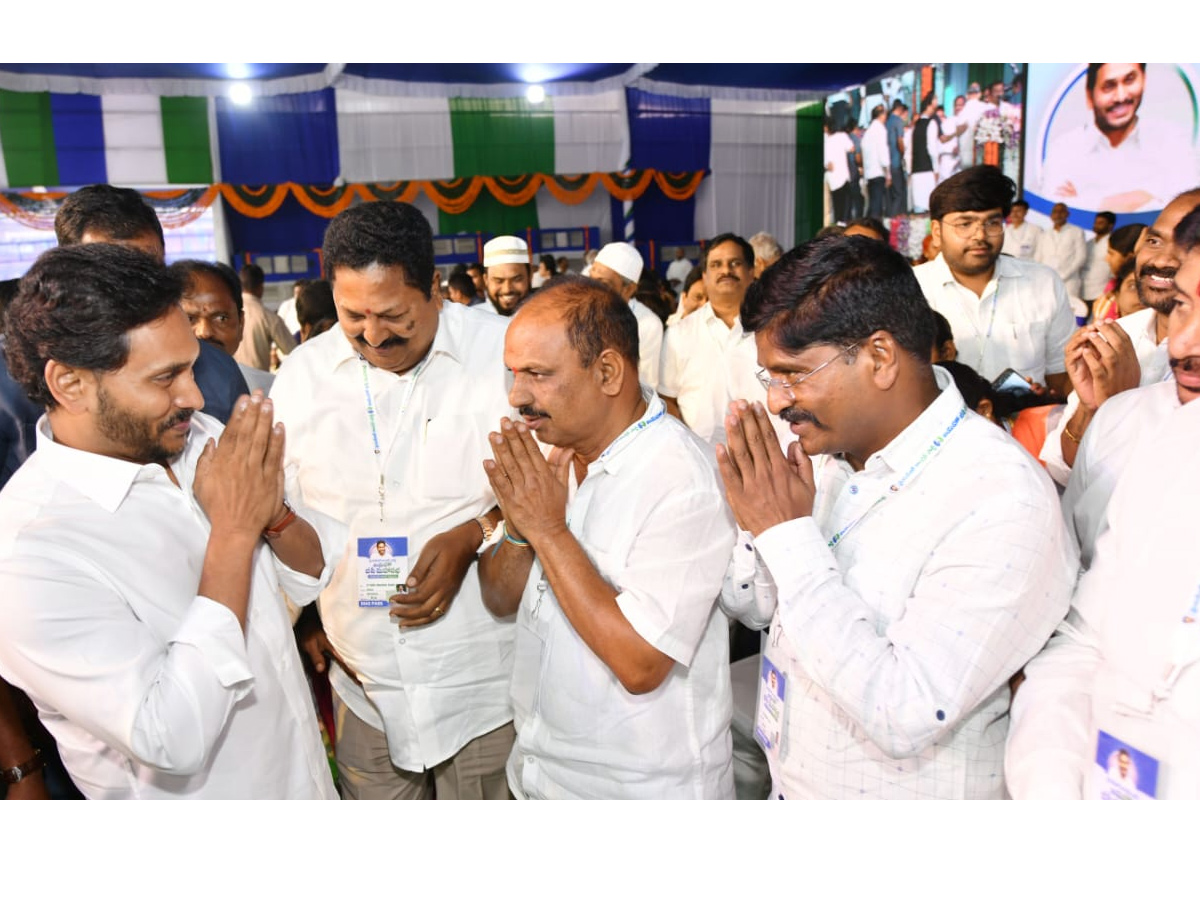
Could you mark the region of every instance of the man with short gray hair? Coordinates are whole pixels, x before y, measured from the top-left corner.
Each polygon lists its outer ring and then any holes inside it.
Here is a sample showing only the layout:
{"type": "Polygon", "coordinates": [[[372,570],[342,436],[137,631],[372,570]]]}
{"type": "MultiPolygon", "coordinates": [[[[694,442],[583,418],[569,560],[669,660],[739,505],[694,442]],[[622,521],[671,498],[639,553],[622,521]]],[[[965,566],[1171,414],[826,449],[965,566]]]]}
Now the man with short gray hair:
{"type": "Polygon", "coordinates": [[[764,231],[760,231],[748,240],[755,253],[754,279],[761,277],[763,271],[779,259],[782,254],[782,248],[774,236],[764,231]]]}

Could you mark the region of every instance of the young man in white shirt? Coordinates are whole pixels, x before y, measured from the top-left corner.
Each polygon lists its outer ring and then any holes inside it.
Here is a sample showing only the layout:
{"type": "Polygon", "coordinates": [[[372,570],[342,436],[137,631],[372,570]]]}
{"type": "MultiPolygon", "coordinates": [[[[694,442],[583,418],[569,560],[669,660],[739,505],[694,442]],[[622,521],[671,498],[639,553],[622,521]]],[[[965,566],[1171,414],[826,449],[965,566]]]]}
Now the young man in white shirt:
{"type": "Polygon", "coordinates": [[[348,209],[331,221],[322,249],[337,308],[338,326],[298,347],[280,370],[271,395],[288,430],[286,469],[289,482],[307,503],[343,521],[351,529],[345,557],[318,603],[327,641],[319,631],[307,636],[306,647],[320,669],[328,651],[338,730],[336,751],[344,796],[363,799],[507,799],[504,766],[514,735],[507,695],[512,655],[513,623],[496,619],[481,606],[475,562],[478,549],[500,517],[480,462],[487,456],[487,432],[509,410],[502,352],[506,320],[431,298],[433,259],[432,232],[422,213],[406,203],[375,202],[348,209]],[[393,550],[390,560],[373,560],[369,554],[381,539],[393,550]]]}
{"type": "Polygon", "coordinates": [[[310,512],[299,518],[284,498],[282,462],[284,435],[261,393],[239,399],[226,428],[199,411],[204,403],[191,372],[199,347],[179,303],[180,279],[144,253],[115,245],[97,244],[49,250],[34,264],[8,314],[8,350],[15,377],[48,411],[38,424],[38,448],[0,494],[0,606],[5,624],[0,640],[0,674],[32,698],[75,783],[87,798],[336,799],[313,707],[281,593],[300,603],[311,602],[336,563],[345,532],[335,522],[310,512]]]}
{"type": "Polygon", "coordinates": [[[593,263],[588,277],[603,283],[625,299],[637,318],[639,343],[639,379],[652,390],[657,391],[664,328],[662,320],[635,297],[643,267],[643,260],[640,253],[633,245],[626,243],[609,243],[602,248],[593,263]]]}
{"type": "Polygon", "coordinates": [[[950,321],[958,350],[958,359],[991,381],[1010,368],[1034,383],[1041,383],[1064,398],[1070,386],[1063,355],[1076,323],[1060,278],[1044,265],[1001,255],[1005,218],[1010,212],[1016,185],[995,166],[980,165],[965,170],[936,186],[930,199],[931,231],[942,252],[934,260],[913,270],[930,306],[950,321]]]}
{"type": "Polygon", "coordinates": [[[892,185],[891,161],[885,122],[887,115],[886,107],[879,103],[872,111],[871,121],[864,133],[862,141],[863,176],[866,181],[868,193],[867,216],[881,219],[885,214],[887,193],[892,185]]]}
{"type": "Polygon", "coordinates": [[[729,501],[742,530],[721,601],[727,610],[755,628],[768,625],[756,728],[771,765],[775,796],[787,798],[1003,798],[1002,766],[1011,677],[1037,652],[1065,613],[1077,566],[1052,485],[1035,461],[994,424],[969,411],[947,372],[929,363],[935,322],[905,259],[878,241],[835,236],[799,247],[770,269],[742,311],[746,327],[754,330],[771,412],[788,422],[797,441],[780,453],[762,404],[735,403],[726,424],[730,443],[716,452],[729,501]],[[771,673],[780,687],[769,691],[771,673]]]}
{"type": "Polygon", "coordinates": [[[538,294],[515,316],[506,338],[505,361],[514,375],[510,399],[521,415],[492,434],[494,460],[484,463],[505,517],[505,538],[480,561],[485,603],[497,616],[518,615],[512,695],[518,735],[507,769],[513,794],[527,798],[732,799],[733,791],[728,623],[716,604],[736,531],[705,445],[665,411],[661,400],[638,384],[636,321],[618,295],[586,279],[569,278],[538,294]],[[555,448],[546,462],[534,437],[555,448]]]}

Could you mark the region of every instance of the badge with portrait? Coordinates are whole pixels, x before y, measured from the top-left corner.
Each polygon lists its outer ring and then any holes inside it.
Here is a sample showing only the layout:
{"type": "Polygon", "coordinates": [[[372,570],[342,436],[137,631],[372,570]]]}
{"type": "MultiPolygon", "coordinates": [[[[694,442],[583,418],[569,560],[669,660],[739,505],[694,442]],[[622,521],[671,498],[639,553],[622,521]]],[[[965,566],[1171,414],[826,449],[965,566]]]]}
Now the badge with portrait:
{"type": "Polygon", "coordinates": [[[778,759],[784,730],[786,706],[786,676],[764,654],[761,659],[760,681],[758,694],[759,700],[755,720],[755,738],[769,757],[778,759]]]}
{"type": "Polygon", "coordinates": [[[1153,799],[1156,795],[1158,786],[1159,764],[1158,760],[1102,730],[1098,734],[1097,747],[1088,799],[1120,800],[1153,799]]]}
{"type": "Polygon", "coordinates": [[[363,607],[376,607],[385,608],[389,606],[388,597],[404,591],[404,583],[408,576],[407,537],[366,537],[356,539],[356,558],[358,578],[358,606],[363,607]]]}

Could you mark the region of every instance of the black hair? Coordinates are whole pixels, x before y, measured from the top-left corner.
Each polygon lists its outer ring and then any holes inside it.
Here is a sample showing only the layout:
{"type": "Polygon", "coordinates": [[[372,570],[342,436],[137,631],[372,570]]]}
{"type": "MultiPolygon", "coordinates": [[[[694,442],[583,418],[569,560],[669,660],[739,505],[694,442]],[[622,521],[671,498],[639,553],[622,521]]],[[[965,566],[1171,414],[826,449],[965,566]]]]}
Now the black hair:
{"type": "Polygon", "coordinates": [[[1097,216],[1105,219],[1112,224],[1115,225],[1117,218],[1116,214],[1114,212],[1105,210],[1097,212],[1097,216]]]}
{"type": "Polygon", "coordinates": [[[472,271],[476,271],[481,275],[485,272],[485,268],[481,262],[475,261],[466,264],[465,269],[469,274],[472,271]]]}
{"type": "Polygon", "coordinates": [[[882,104],[877,104],[872,110],[871,115],[871,119],[874,120],[886,112],[886,107],[882,104]]]}
{"type": "Polygon", "coordinates": [[[554,256],[550,254],[543,254],[539,256],[539,263],[545,265],[548,270],[552,273],[556,272],[557,266],[554,256]]]}
{"type": "Polygon", "coordinates": [[[1115,274],[1114,279],[1115,291],[1119,291],[1122,284],[1136,269],[1136,256],[1129,255],[1122,263],[1115,274]]]}
{"type": "Polygon", "coordinates": [[[998,168],[990,165],[978,165],[963,170],[937,185],[930,195],[930,215],[933,220],[941,220],[947,213],[960,212],[978,212],[999,208],[1005,218],[1009,215],[1016,192],[1016,184],[998,168]]]}
{"type": "Polygon", "coordinates": [[[337,269],[342,267],[355,271],[363,270],[375,264],[385,267],[397,267],[402,271],[405,284],[421,292],[426,298],[430,298],[434,267],[434,257],[431,226],[424,215],[412,204],[390,201],[375,201],[348,208],[333,219],[326,232],[323,247],[325,271],[331,284],[336,282],[337,269]]]}
{"type": "Polygon", "coordinates": [[[183,289],[180,276],[141,251],[117,244],[92,243],[51,249],[40,256],[20,282],[18,293],[8,311],[7,349],[11,374],[33,401],[52,409],[56,403],[45,382],[46,363],[52,359],[73,367],[100,372],[113,372],[127,363],[129,352],[128,332],[161,318],[177,305],[183,289]]]}
{"type": "Polygon", "coordinates": [[[954,339],[952,327],[947,319],[939,312],[933,309],[932,313],[934,318],[935,328],[935,342],[932,347],[935,351],[954,339]]]}
{"type": "Polygon", "coordinates": [[[1173,232],[1173,240],[1184,253],[1191,252],[1200,242],[1200,205],[1198,205],[1180,220],[1173,232]]]}
{"type": "Polygon", "coordinates": [[[885,243],[890,241],[890,232],[878,218],[870,217],[862,217],[846,223],[845,228],[847,230],[852,227],[857,226],[873,232],[879,235],[885,243]]]}
{"type": "MultiPolygon", "coordinates": [[[[1086,81],[1086,89],[1089,94],[1094,90],[1098,79],[1098,72],[1105,63],[1089,63],[1087,68],[1086,81]]],[[[1146,63],[1139,63],[1138,65],[1144,75],[1146,69],[1146,63]]]]}
{"type": "Polygon", "coordinates": [[[212,263],[200,260],[181,260],[172,264],[169,268],[180,276],[184,297],[191,296],[193,289],[193,279],[198,274],[208,274],[220,280],[229,292],[231,298],[240,314],[245,310],[242,294],[242,287],[237,274],[232,268],[223,263],[212,263]]]}
{"type": "Polygon", "coordinates": [[[1011,205],[1010,212],[1012,208],[1020,207],[1028,211],[1030,207],[1029,203],[1022,198],[1015,199],[1011,205]]]}
{"type": "Polygon", "coordinates": [[[755,262],[755,253],[753,248],[747,240],[734,233],[722,233],[711,239],[706,245],[699,264],[702,270],[707,268],[708,254],[718,246],[731,241],[741,247],[746,266],[752,268],[755,262]]]}
{"type": "Polygon", "coordinates": [[[639,346],[637,320],[627,301],[603,283],[576,274],[563,274],[548,280],[537,294],[563,315],[568,343],[575,350],[583,367],[590,367],[605,349],[613,349],[636,369],[639,361],[639,346]]]}
{"type": "Polygon", "coordinates": [[[689,271],[683,282],[682,286],[680,290],[680,294],[686,294],[695,283],[702,280],[703,274],[703,269],[699,266],[693,266],[689,271]]]}
{"type": "Polygon", "coordinates": [[[468,297],[474,297],[478,294],[474,283],[470,276],[464,271],[452,272],[448,279],[448,287],[455,290],[468,297]]]}
{"type": "Polygon", "coordinates": [[[330,283],[322,278],[306,282],[297,297],[296,306],[297,321],[302,325],[313,326],[325,319],[338,317],[330,283]]]}
{"type": "Polygon", "coordinates": [[[977,412],[981,401],[985,399],[992,401],[994,410],[997,400],[997,394],[989,381],[979,374],[971,367],[956,361],[942,361],[934,364],[945,369],[951,376],[968,409],[977,412]]]}
{"type": "Polygon", "coordinates": [[[1131,223],[1115,229],[1109,236],[1109,247],[1126,256],[1133,254],[1138,240],[1147,226],[1142,223],[1131,223]]]}
{"type": "Polygon", "coordinates": [[[909,262],[883,242],[860,236],[820,238],[789,251],[750,286],[740,312],[744,331],[770,330],[775,344],[785,351],[798,353],[813,344],[844,345],[865,340],[878,329],[889,332],[903,350],[927,363],[935,334],[934,318],[909,262]]]}
{"type": "Polygon", "coordinates": [[[54,230],[60,247],[80,244],[85,233],[91,231],[108,239],[127,240],[150,232],[165,244],[162,226],[154,210],[136,190],[116,187],[108,184],[94,184],[76,190],[64,200],[55,217],[54,230]]]}
{"type": "Polygon", "coordinates": [[[263,269],[255,263],[247,263],[242,268],[239,274],[240,280],[240,289],[256,295],[262,291],[265,281],[265,274],[263,269]]]}
{"type": "Polygon", "coordinates": [[[5,312],[15,297],[19,286],[20,279],[9,279],[0,281],[0,334],[4,331],[5,312]]]}
{"type": "Polygon", "coordinates": [[[935,91],[931,90],[923,96],[921,103],[921,109],[924,110],[932,104],[936,103],[937,96],[935,91]]]}

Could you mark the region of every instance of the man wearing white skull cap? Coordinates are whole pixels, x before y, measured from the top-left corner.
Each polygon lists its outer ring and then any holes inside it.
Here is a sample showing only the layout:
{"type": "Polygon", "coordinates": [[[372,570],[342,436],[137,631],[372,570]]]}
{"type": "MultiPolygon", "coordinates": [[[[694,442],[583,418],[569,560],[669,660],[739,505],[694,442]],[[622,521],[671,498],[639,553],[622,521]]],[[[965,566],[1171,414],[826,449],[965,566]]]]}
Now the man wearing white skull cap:
{"type": "Polygon", "coordinates": [[[483,249],[484,281],[490,303],[479,308],[506,317],[512,316],[518,305],[531,291],[531,270],[529,248],[524,240],[515,236],[506,235],[496,237],[486,243],[483,249]]]}
{"type": "Polygon", "coordinates": [[[659,361],[664,331],[663,324],[657,315],[634,297],[643,268],[643,260],[639,251],[631,244],[614,242],[606,245],[601,249],[591,267],[589,276],[611,288],[628,302],[637,319],[639,343],[639,380],[657,392],[659,361]]]}

